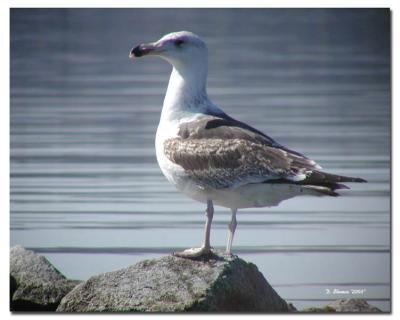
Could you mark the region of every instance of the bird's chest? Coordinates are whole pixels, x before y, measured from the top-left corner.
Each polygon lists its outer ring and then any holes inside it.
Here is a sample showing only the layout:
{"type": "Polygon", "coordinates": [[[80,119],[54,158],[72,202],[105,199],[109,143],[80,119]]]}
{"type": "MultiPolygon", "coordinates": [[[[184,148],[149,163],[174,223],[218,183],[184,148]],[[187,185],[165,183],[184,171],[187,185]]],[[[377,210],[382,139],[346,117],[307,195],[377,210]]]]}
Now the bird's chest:
{"type": "Polygon", "coordinates": [[[184,170],[179,166],[170,161],[166,155],[165,150],[165,141],[168,139],[177,138],[179,129],[179,124],[175,122],[170,122],[168,123],[160,123],[157,130],[155,142],[156,155],[159,166],[164,175],[171,183],[175,185],[179,184],[180,177],[184,174],[184,170]]]}
{"type": "Polygon", "coordinates": [[[166,155],[165,144],[166,140],[178,137],[179,127],[179,123],[172,123],[162,124],[161,122],[157,130],[155,143],[157,160],[160,168],[162,172],[169,182],[174,185],[177,189],[195,200],[203,202],[207,201],[207,198],[204,194],[204,188],[200,187],[182,167],[170,161],[166,155]]]}

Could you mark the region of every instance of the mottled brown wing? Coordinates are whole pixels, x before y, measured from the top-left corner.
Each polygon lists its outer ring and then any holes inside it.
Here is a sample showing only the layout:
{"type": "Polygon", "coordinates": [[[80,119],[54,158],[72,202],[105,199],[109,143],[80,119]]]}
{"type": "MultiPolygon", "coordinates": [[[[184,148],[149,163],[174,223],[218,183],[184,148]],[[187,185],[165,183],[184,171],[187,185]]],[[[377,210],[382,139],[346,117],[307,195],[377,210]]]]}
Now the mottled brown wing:
{"type": "Polygon", "coordinates": [[[181,124],[178,135],[184,139],[240,139],[267,146],[276,148],[286,152],[287,156],[291,158],[296,163],[294,165],[306,167],[312,169],[320,169],[320,166],[316,164],[313,160],[296,151],[287,148],[262,132],[244,123],[225,115],[220,116],[206,115],[197,120],[181,124]]]}
{"type": "Polygon", "coordinates": [[[222,188],[232,187],[249,183],[291,183],[326,187],[333,190],[347,187],[340,182],[366,182],[360,178],[346,177],[327,173],[320,171],[321,167],[311,159],[298,152],[289,149],[281,145],[268,136],[248,125],[225,115],[206,115],[194,121],[181,123],[177,138],[168,140],[164,144],[166,156],[173,162],[179,165],[194,179],[200,184],[222,188]]]}
{"type": "Polygon", "coordinates": [[[164,141],[164,152],[168,159],[174,163],[182,167],[189,176],[199,184],[206,187],[221,188],[228,188],[250,183],[259,183],[267,180],[284,178],[290,180],[296,180],[305,178],[305,169],[293,166],[293,159],[287,156],[287,152],[281,149],[269,146],[243,139],[220,139],[212,138],[194,139],[174,138],[164,141]]]}

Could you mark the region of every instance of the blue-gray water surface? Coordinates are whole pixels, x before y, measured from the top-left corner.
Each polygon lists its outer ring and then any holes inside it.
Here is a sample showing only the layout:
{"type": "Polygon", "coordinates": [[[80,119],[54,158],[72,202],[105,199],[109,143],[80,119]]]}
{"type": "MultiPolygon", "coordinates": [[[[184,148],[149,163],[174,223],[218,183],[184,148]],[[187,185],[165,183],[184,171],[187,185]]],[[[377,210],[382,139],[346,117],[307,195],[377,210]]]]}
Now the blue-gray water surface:
{"type": "MultiPolygon", "coordinates": [[[[171,67],[163,61],[153,58],[130,61],[128,55],[131,47],[142,42],[156,40],[168,32],[186,29],[201,35],[210,47],[208,91],[211,99],[229,114],[262,130],[281,143],[314,159],[326,170],[332,173],[363,177],[369,181],[365,184],[349,184],[352,190],[342,190],[342,197],[307,198],[301,197],[284,202],[279,207],[240,210],[233,252],[256,265],[281,296],[299,308],[324,304],[339,298],[363,298],[386,311],[390,310],[390,21],[388,10],[214,9],[151,9],[95,9],[11,9],[11,245],[20,244],[44,255],[69,278],[86,279],[95,274],[125,267],[143,259],[157,257],[202,243],[205,207],[178,193],[161,174],[155,158],[154,138],[171,67]]],[[[216,207],[211,238],[213,247],[224,247],[230,214],[227,209],[216,207]]]]}

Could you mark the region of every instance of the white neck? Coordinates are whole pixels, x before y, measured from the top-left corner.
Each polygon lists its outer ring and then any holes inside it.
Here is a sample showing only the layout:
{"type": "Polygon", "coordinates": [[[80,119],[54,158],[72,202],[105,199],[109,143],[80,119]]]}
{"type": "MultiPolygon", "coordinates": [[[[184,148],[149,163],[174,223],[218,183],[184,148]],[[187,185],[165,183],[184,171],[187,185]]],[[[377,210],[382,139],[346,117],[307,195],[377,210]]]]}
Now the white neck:
{"type": "Polygon", "coordinates": [[[194,63],[186,64],[174,61],[168,61],[173,65],[173,69],[170,78],[164,102],[160,121],[167,120],[172,120],[179,119],[190,116],[197,113],[203,113],[209,110],[214,110],[215,114],[221,112],[217,107],[212,104],[207,95],[206,89],[207,71],[207,59],[202,60],[198,60],[194,63]]]}

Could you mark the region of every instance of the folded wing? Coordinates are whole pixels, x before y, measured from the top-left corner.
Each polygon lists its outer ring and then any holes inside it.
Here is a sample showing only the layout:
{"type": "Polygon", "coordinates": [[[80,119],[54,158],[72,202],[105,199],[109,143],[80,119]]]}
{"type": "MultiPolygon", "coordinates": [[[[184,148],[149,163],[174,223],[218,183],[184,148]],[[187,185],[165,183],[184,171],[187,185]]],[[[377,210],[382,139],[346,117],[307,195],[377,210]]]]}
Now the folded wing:
{"type": "Polygon", "coordinates": [[[317,186],[330,191],[346,187],[340,182],[362,182],[362,179],[338,176],[321,172],[319,166],[312,160],[299,153],[286,148],[261,132],[245,124],[226,116],[218,116],[208,115],[194,121],[182,123],[177,137],[164,141],[164,151],[168,159],[183,168],[188,176],[201,186],[219,189],[236,187],[252,183],[291,183],[317,186]]]}

